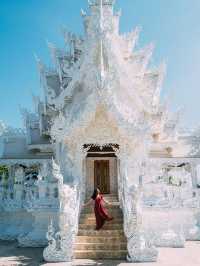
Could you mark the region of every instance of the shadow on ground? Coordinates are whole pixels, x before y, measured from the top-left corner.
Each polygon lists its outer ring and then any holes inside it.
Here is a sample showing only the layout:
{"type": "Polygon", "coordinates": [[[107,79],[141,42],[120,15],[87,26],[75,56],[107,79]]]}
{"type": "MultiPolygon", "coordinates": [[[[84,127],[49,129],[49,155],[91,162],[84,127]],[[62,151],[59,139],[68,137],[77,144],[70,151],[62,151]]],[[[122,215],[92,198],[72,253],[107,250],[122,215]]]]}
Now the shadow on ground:
{"type": "MultiPolygon", "coordinates": [[[[163,248],[159,249],[159,254],[158,261],[154,263],[134,263],[134,264],[121,261],[117,261],[109,260],[111,261],[81,260],[76,260],[73,262],[73,266],[125,266],[129,265],[138,266],[200,266],[200,258],[199,254],[200,242],[187,242],[185,248],[178,249],[168,248],[163,248]]],[[[67,266],[67,263],[47,263],[43,261],[43,255],[42,257],[43,249],[41,248],[17,248],[17,242],[0,241],[0,266],[67,266]]]]}
{"type": "MultiPolygon", "coordinates": [[[[67,264],[65,263],[48,263],[44,262],[42,254],[44,249],[40,248],[20,248],[17,246],[17,242],[9,241],[0,241],[0,266],[48,266],[53,265],[51,266],[61,265],[65,266],[67,264]]],[[[116,266],[120,265],[121,261],[115,261],[111,260],[105,261],[97,260],[99,261],[93,260],[76,260],[73,262],[73,266],[116,266]]]]}
{"type": "Polygon", "coordinates": [[[108,261],[97,260],[99,261],[92,260],[88,260],[83,262],[83,259],[82,261],[76,260],[73,265],[76,266],[117,266],[121,264],[122,262],[122,261],[106,260],[108,261]]]}
{"type": "Polygon", "coordinates": [[[38,266],[43,264],[42,249],[40,248],[18,248],[17,246],[17,242],[1,241],[0,242],[0,266],[13,266],[17,265],[24,266],[38,266]]]}

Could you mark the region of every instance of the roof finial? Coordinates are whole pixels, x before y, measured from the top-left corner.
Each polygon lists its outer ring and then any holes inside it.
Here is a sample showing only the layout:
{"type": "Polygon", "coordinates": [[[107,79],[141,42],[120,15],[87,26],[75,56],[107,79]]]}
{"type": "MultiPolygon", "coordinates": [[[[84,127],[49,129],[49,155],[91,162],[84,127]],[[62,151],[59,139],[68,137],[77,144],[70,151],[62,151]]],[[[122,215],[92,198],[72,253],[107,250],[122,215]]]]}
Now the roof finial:
{"type": "Polygon", "coordinates": [[[115,0],[88,0],[89,7],[90,6],[96,6],[105,5],[109,5],[113,6],[115,2],[115,0]]]}

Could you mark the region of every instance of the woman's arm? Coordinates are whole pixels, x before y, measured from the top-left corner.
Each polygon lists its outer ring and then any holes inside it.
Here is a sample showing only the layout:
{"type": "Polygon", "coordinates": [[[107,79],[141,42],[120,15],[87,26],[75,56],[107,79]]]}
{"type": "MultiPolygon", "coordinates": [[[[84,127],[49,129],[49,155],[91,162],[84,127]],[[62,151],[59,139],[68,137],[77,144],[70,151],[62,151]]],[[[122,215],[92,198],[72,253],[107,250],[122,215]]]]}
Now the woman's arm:
{"type": "Polygon", "coordinates": [[[93,200],[94,199],[90,199],[87,203],[83,204],[83,207],[86,207],[92,204],[93,200]]]}

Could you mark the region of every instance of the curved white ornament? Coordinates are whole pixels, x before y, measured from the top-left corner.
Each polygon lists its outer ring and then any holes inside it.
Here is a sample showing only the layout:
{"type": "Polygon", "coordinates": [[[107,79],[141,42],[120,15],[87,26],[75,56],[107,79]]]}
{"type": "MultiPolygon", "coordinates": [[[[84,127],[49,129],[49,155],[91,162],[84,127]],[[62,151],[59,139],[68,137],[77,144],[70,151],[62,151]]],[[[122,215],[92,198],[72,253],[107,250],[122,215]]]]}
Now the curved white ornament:
{"type": "Polygon", "coordinates": [[[44,249],[43,254],[45,261],[50,262],[71,262],[73,258],[73,254],[74,250],[73,250],[75,238],[77,234],[78,230],[78,223],[80,204],[80,192],[78,191],[78,187],[72,187],[63,184],[63,179],[60,170],[59,166],[53,161],[53,171],[55,176],[59,181],[59,190],[60,208],[59,217],[60,223],[59,228],[60,226],[60,231],[55,234],[52,222],[49,225],[47,234],[48,246],[44,249]]]}
{"type": "Polygon", "coordinates": [[[60,233],[62,232],[55,233],[55,232],[52,221],[51,222],[48,228],[47,236],[48,244],[47,248],[45,248],[43,252],[43,256],[46,262],[66,262],[70,263],[66,265],[71,265],[71,262],[73,258],[73,249],[71,248],[73,245],[73,236],[68,233],[66,236],[66,232],[60,233]]]}
{"type": "Polygon", "coordinates": [[[128,187],[124,182],[125,187],[124,194],[124,203],[123,207],[124,217],[124,229],[128,242],[127,246],[128,250],[128,254],[127,259],[130,262],[153,262],[157,261],[158,254],[157,250],[153,244],[153,242],[146,238],[144,234],[141,230],[141,210],[139,204],[139,191],[137,186],[135,185],[128,187]]]}

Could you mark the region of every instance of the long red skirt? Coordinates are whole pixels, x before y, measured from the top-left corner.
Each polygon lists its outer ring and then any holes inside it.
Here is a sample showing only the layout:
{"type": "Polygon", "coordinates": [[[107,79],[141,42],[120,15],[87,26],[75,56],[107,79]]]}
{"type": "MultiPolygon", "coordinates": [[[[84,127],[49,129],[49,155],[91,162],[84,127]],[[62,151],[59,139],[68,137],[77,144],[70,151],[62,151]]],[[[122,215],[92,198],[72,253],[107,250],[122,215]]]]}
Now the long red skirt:
{"type": "Polygon", "coordinates": [[[109,221],[113,220],[113,217],[109,216],[103,204],[103,197],[101,196],[97,196],[97,198],[95,200],[94,210],[96,219],[96,230],[100,230],[103,226],[105,222],[105,221],[109,221]]]}

